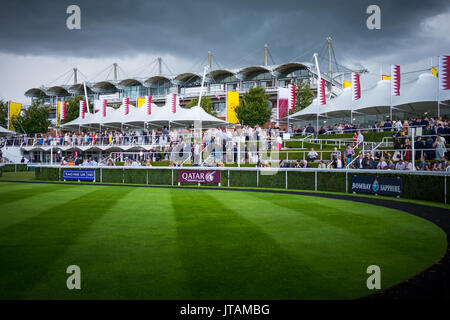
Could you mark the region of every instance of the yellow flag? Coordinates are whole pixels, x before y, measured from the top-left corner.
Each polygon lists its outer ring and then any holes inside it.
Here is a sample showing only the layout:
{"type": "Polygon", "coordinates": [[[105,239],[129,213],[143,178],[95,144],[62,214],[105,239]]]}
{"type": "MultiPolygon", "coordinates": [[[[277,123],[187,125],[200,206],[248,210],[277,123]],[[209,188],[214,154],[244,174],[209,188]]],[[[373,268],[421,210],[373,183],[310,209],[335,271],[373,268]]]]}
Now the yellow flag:
{"type": "Polygon", "coordinates": [[[239,104],[239,93],[234,91],[227,91],[226,99],[227,115],[227,121],[235,124],[239,123],[235,109],[239,104]]]}
{"type": "Polygon", "coordinates": [[[344,88],[351,87],[351,82],[344,80],[343,86],[344,88]]]}
{"type": "Polygon", "coordinates": [[[14,128],[12,124],[12,119],[20,114],[22,104],[10,101],[9,104],[9,130],[15,131],[14,130],[14,128]]]}
{"type": "Polygon", "coordinates": [[[61,125],[60,124],[60,118],[61,108],[62,110],[61,106],[62,102],[60,101],[58,101],[57,104],[57,117],[56,115],[57,121],[57,126],[61,125]]]}
{"type": "Polygon", "coordinates": [[[138,108],[144,105],[145,103],[145,98],[142,98],[138,97],[137,100],[137,105],[136,105],[138,108]]]}
{"type": "Polygon", "coordinates": [[[383,75],[382,76],[382,80],[391,80],[391,76],[383,75]]]}
{"type": "Polygon", "coordinates": [[[436,77],[438,77],[438,75],[437,71],[433,66],[431,69],[432,74],[436,77]]]}

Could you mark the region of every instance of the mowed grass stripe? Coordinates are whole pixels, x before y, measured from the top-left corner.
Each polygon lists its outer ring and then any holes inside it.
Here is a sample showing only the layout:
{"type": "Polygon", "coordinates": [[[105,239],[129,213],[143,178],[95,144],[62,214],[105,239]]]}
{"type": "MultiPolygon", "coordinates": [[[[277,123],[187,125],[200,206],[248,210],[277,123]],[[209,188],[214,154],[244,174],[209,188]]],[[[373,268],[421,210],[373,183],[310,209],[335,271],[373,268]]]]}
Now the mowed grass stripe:
{"type": "MultiPolygon", "coordinates": [[[[48,209],[49,206],[54,206],[66,203],[67,202],[91,191],[87,188],[79,189],[75,192],[73,192],[73,186],[64,186],[54,190],[47,190],[45,185],[34,186],[36,192],[35,193],[17,201],[4,203],[2,200],[0,203],[0,230],[21,222],[48,209]]],[[[15,192],[22,192],[20,189],[15,192]]]]}
{"type": "MultiPolygon", "coordinates": [[[[82,195],[63,204],[51,207],[37,215],[20,223],[11,226],[1,231],[0,236],[0,256],[5,263],[0,264],[0,287],[9,289],[0,291],[0,298],[10,298],[17,299],[25,297],[27,290],[31,289],[37,282],[46,280],[56,270],[49,270],[49,266],[61,255],[93,224],[128,192],[122,188],[90,187],[91,192],[82,195]]],[[[77,192],[75,187],[72,192],[77,192]]]]}
{"type": "Polygon", "coordinates": [[[304,244],[303,252],[307,254],[315,270],[321,270],[338,285],[342,292],[342,298],[351,298],[370,293],[365,286],[367,266],[375,264],[383,269],[383,287],[388,287],[407,279],[427,268],[431,261],[436,262],[444,255],[446,246],[445,233],[430,222],[393,209],[345,201],[310,197],[294,197],[256,194],[250,196],[257,199],[261,205],[260,214],[252,216],[252,220],[261,224],[264,229],[282,242],[288,244],[294,251],[296,245],[304,244]],[[269,207],[267,201],[280,207],[279,214],[274,216],[273,211],[266,211],[263,207],[269,207]],[[295,227],[304,225],[309,229],[307,233],[300,227],[299,233],[289,229],[288,223],[295,227]],[[289,237],[278,228],[276,220],[282,221],[289,237]],[[345,279],[351,273],[355,279],[353,283],[345,279]],[[333,263],[345,256],[345,264],[333,263]],[[347,283],[347,287],[339,286],[339,283],[347,283]]]}
{"type": "Polygon", "coordinates": [[[175,220],[172,211],[170,194],[165,189],[135,188],[125,188],[130,190],[101,217],[67,249],[63,255],[50,266],[52,277],[39,282],[28,294],[28,298],[44,297],[48,298],[75,299],[185,299],[191,297],[187,286],[185,272],[178,255],[175,220]],[[82,290],[68,290],[65,285],[67,276],[64,271],[69,264],[77,264],[82,270],[82,290]]]}
{"type": "MultiPolygon", "coordinates": [[[[176,218],[180,255],[189,276],[193,299],[292,299],[309,295],[312,299],[318,293],[316,289],[311,283],[323,283],[320,292],[332,295],[324,278],[303,264],[301,260],[291,255],[257,225],[246,219],[227,206],[225,206],[211,194],[215,191],[185,190],[171,190],[172,198],[176,218]],[[304,278],[311,280],[306,284],[304,278]],[[196,201],[192,201],[194,193],[196,201]]],[[[225,193],[230,205],[247,194],[225,193]]]]}
{"type": "Polygon", "coordinates": [[[38,187],[32,185],[28,185],[19,183],[0,183],[0,205],[4,205],[10,203],[16,202],[17,201],[21,201],[29,197],[34,197],[40,194],[44,194],[50,192],[55,191],[61,188],[60,186],[56,185],[41,185],[38,187]]]}

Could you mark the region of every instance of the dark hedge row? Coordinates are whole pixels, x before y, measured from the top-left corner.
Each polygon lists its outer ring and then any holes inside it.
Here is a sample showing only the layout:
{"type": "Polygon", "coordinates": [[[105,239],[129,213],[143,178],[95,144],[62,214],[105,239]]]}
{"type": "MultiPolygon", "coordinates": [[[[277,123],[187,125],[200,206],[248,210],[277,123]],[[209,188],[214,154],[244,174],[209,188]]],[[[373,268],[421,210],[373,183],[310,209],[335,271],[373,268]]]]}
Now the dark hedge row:
{"type": "Polygon", "coordinates": [[[27,165],[25,164],[5,164],[3,167],[3,172],[20,172],[27,171],[27,165]]]}
{"type": "MultiPolygon", "coordinates": [[[[249,187],[282,188],[306,190],[314,190],[317,176],[317,191],[344,192],[348,192],[346,184],[350,190],[352,175],[363,176],[375,176],[378,174],[360,172],[348,174],[346,183],[346,176],[345,172],[316,172],[289,171],[271,172],[239,171],[226,170],[221,172],[221,185],[225,187],[229,186],[234,187],[249,187]]],[[[103,168],[100,173],[100,169],[96,169],[96,182],[113,183],[147,184],[156,185],[177,185],[178,177],[178,169],[169,170],[147,169],[138,170],[116,169],[103,168]]],[[[439,202],[444,202],[444,177],[440,176],[397,174],[393,173],[378,175],[382,177],[399,177],[402,179],[403,191],[402,197],[420,200],[425,200],[439,202]]],[[[36,179],[41,180],[62,180],[63,170],[72,170],[67,169],[40,167],[36,167],[35,172],[36,179]]]]}

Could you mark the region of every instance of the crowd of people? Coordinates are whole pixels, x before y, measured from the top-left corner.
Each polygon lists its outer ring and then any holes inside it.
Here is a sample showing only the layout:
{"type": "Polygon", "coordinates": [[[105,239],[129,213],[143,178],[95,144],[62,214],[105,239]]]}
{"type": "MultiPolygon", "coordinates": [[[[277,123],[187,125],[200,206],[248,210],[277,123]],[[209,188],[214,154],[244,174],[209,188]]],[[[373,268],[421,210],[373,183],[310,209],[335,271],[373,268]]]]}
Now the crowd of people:
{"type": "MultiPolygon", "coordinates": [[[[131,165],[147,165],[148,161],[173,161],[174,153],[181,158],[188,152],[192,159],[208,146],[213,146],[211,150],[213,164],[225,161],[238,162],[252,162],[261,167],[269,165],[261,160],[258,147],[252,148],[250,141],[259,141],[264,137],[266,144],[266,150],[283,150],[284,133],[289,133],[291,138],[316,134],[316,128],[310,124],[304,126],[293,126],[284,131],[277,127],[268,128],[244,126],[237,128],[220,128],[200,131],[196,133],[194,130],[177,128],[168,129],[167,127],[139,130],[94,130],[66,132],[53,131],[33,137],[25,136],[7,137],[0,140],[0,145],[43,146],[108,146],[151,145],[150,149],[146,148],[145,157],[135,155],[129,159],[131,165]],[[192,142],[199,136],[200,144],[192,142]],[[184,143],[182,152],[179,147],[184,143]]],[[[305,160],[292,161],[284,160],[279,166],[286,167],[306,168],[316,161],[319,168],[342,168],[349,167],[361,169],[379,169],[408,170],[413,167],[412,149],[415,149],[414,160],[423,159],[425,164],[421,163],[417,170],[442,170],[447,162],[447,145],[450,141],[450,121],[425,117],[417,119],[375,122],[370,126],[364,128],[350,123],[337,123],[332,126],[318,128],[317,134],[352,134],[353,142],[348,144],[343,153],[335,147],[328,160],[322,160],[317,151],[313,148],[308,152],[305,160]],[[388,148],[378,148],[371,152],[367,160],[367,154],[355,154],[356,147],[363,145],[365,132],[392,132],[392,146],[388,148]],[[416,128],[415,140],[411,142],[409,128],[416,128]]],[[[54,153],[55,162],[68,163],[77,161],[73,156],[71,162],[58,151],[54,153]]],[[[82,163],[96,163],[107,166],[109,161],[98,161],[86,159],[82,163]]],[[[128,165],[122,156],[121,161],[128,165]]],[[[114,157],[113,162],[118,160],[114,157]]]]}

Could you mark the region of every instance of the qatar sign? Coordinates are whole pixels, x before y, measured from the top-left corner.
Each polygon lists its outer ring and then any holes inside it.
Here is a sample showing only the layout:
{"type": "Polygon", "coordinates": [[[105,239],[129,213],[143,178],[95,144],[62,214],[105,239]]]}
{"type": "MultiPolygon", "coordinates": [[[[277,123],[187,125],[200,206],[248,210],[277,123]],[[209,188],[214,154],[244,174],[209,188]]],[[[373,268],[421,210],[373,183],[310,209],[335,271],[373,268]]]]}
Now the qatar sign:
{"type": "Polygon", "coordinates": [[[181,183],[221,183],[221,172],[217,170],[179,170],[178,173],[178,182],[181,183]]]}

